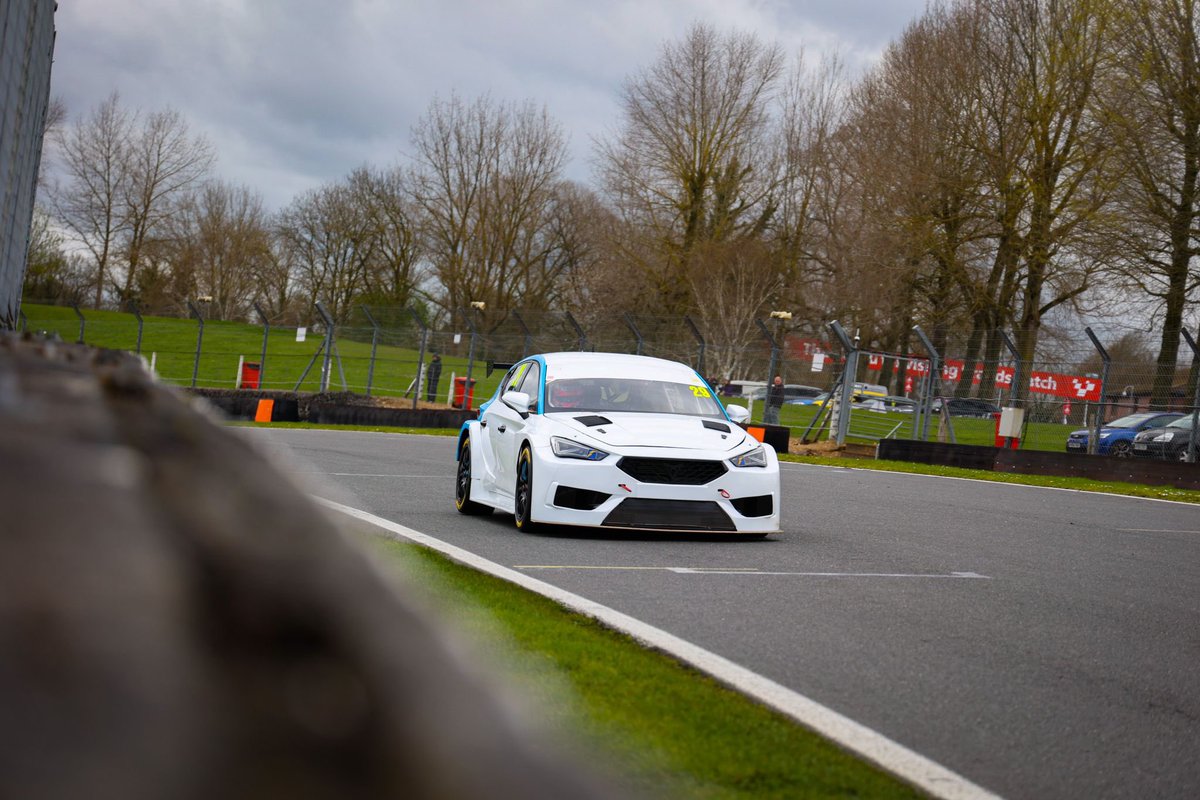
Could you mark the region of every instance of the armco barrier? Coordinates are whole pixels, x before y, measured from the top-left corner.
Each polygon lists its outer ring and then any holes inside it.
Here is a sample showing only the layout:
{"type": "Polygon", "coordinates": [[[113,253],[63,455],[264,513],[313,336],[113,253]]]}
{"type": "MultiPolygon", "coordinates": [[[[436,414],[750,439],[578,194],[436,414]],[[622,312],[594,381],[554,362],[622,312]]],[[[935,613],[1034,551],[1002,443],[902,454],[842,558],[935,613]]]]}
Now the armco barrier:
{"type": "Polygon", "coordinates": [[[1137,459],[1122,459],[1105,456],[1004,449],[991,447],[905,440],[883,440],[878,445],[877,458],[1002,472],[1088,478],[1092,480],[1125,482],[1200,490],[1200,465],[1175,462],[1144,461],[1137,459]]]}

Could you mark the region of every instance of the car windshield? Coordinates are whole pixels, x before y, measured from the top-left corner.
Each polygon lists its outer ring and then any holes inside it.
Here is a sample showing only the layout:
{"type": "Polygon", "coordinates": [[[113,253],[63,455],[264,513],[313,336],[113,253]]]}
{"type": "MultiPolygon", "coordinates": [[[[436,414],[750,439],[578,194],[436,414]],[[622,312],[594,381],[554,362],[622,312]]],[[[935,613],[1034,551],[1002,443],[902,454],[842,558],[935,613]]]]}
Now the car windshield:
{"type": "Polygon", "coordinates": [[[694,384],[638,379],[612,378],[577,378],[555,380],[546,384],[546,412],[610,412],[665,413],[707,417],[724,418],[720,405],[708,389],[697,380],[694,384]]]}
{"type": "Polygon", "coordinates": [[[1192,416],[1189,414],[1171,422],[1166,427],[1171,428],[1192,429],[1192,416]]]}
{"type": "Polygon", "coordinates": [[[1133,414],[1111,421],[1113,422],[1106,423],[1106,427],[1119,428],[1136,428],[1157,415],[1155,414],[1133,414]]]}

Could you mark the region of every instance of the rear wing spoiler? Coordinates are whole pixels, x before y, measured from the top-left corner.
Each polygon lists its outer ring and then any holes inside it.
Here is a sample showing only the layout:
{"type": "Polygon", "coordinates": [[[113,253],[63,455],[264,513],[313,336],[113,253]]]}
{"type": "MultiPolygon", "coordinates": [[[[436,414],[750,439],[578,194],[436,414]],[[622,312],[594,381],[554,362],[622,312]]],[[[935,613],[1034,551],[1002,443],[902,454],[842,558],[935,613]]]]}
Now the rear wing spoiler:
{"type": "Polygon", "coordinates": [[[516,362],[504,362],[488,361],[486,369],[485,377],[490,377],[491,374],[498,369],[501,370],[506,371],[514,366],[516,362]]]}

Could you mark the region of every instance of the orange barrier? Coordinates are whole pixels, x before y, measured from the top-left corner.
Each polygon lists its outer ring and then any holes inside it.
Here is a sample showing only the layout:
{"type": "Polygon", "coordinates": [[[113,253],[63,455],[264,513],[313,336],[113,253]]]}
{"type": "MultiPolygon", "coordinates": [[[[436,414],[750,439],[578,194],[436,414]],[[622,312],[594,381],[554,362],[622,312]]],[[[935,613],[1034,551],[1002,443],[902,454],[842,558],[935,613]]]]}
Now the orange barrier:
{"type": "Polygon", "coordinates": [[[259,399],[255,416],[255,422],[271,422],[274,408],[274,399],[259,399]]]}

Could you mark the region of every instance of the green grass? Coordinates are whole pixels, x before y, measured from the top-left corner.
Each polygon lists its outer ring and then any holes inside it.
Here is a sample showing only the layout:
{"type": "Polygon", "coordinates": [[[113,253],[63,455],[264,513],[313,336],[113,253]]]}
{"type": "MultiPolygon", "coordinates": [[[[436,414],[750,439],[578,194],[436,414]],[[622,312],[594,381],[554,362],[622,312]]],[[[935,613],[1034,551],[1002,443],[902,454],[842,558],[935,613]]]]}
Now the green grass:
{"type": "MultiPolygon", "coordinates": [[[[892,438],[911,439],[914,414],[909,413],[857,411],[853,414],[848,439],[852,442],[874,442],[893,431],[892,438]]],[[[1064,451],[1067,438],[1071,431],[1079,429],[1083,425],[1030,422],[1026,427],[1022,445],[1028,449],[1064,451]]],[[[956,442],[962,444],[994,446],[995,422],[991,419],[977,419],[965,417],[952,417],[951,422],[956,442]]],[[[816,406],[786,405],[781,409],[780,424],[791,428],[793,437],[802,435],[820,409],[816,406]]],[[[930,439],[938,439],[940,419],[935,417],[929,421],[930,439]]],[[[761,420],[762,403],[756,401],[753,414],[756,421],[761,420]]],[[[734,404],[744,405],[744,401],[737,399],[734,404]]],[[[828,422],[826,418],[824,425],[827,431],[828,422]]],[[[949,442],[948,430],[944,435],[949,442]]]]}
{"type": "Polygon", "coordinates": [[[1200,504],[1200,491],[1163,486],[1152,486],[1121,482],[1101,481],[1083,478],[1006,473],[918,463],[860,458],[809,456],[783,454],[778,457],[783,461],[850,468],[974,479],[1033,486],[1039,486],[1186,502],[1200,504]]]}
{"type": "Polygon", "coordinates": [[[922,795],[789,720],[668,657],[528,591],[454,563],[434,551],[373,535],[368,541],[387,566],[424,591],[436,608],[452,610],[453,626],[475,644],[476,657],[490,665],[503,664],[507,673],[542,708],[553,738],[573,740],[579,753],[646,797],[713,798],[908,798],[922,795]]]}
{"type": "MultiPolygon", "coordinates": [[[[197,320],[145,316],[140,353],[153,362],[157,374],[166,382],[190,387],[194,370],[198,387],[234,388],[240,356],[251,363],[262,361],[263,327],[244,323],[206,320],[201,341],[197,320]],[[195,358],[198,340],[202,343],[200,359],[195,358]]],[[[378,344],[372,373],[370,330],[339,329],[336,346],[342,368],[333,360],[329,388],[340,391],[343,371],[348,389],[365,394],[370,372],[372,394],[401,396],[416,376],[419,349],[385,341],[378,344]]],[[[297,342],[295,328],[272,328],[268,335],[263,388],[318,392],[324,355],[314,359],[324,339],[310,330],[304,342],[297,342]]],[[[138,326],[134,315],[110,311],[85,311],[84,340],[90,346],[135,351],[138,344],[138,326]]],[[[80,325],[73,309],[26,303],[22,305],[29,332],[57,333],[64,341],[77,342],[80,325]]],[[[445,400],[451,374],[466,376],[467,367],[465,336],[459,352],[442,351],[443,368],[437,396],[445,400]]],[[[486,363],[477,355],[472,368],[475,405],[492,395],[503,373],[486,376],[486,363]]]]}

